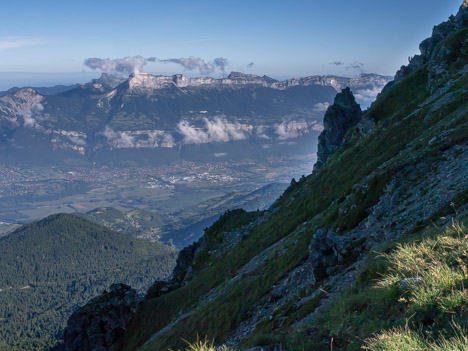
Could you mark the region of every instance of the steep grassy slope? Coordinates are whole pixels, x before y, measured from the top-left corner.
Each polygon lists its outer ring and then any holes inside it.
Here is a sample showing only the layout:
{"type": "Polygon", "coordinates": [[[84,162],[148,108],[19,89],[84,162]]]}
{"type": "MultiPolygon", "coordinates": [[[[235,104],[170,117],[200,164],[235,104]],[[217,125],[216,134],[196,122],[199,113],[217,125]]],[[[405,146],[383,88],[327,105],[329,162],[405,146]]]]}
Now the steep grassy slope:
{"type": "Polygon", "coordinates": [[[56,343],[67,319],[72,311],[116,282],[125,282],[132,285],[141,292],[145,291],[154,279],[160,279],[169,275],[175,263],[176,251],[159,243],[152,243],[127,236],[73,215],[53,215],[43,220],[26,225],[4,238],[0,239],[0,350],[13,350],[20,349],[39,350],[46,349],[56,343]]]}
{"type": "MultiPolygon", "coordinates": [[[[307,345],[306,349],[322,350],[329,347],[330,337],[340,341],[333,350],[353,350],[365,344],[363,338],[399,323],[377,324],[360,332],[352,328],[347,335],[347,325],[339,317],[342,312],[335,309],[334,330],[315,327],[327,307],[345,303],[339,292],[349,288],[366,274],[365,262],[368,254],[385,243],[412,237],[443,217],[465,210],[468,199],[468,90],[466,9],[456,17],[435,29],[434,46],[409,70],[383,92],[364,116],[362,122],[347,133],[345,145],[333,155],[320,170],[292,184],[270,210],[253,218],[244,215],[234,228],[230,225],[238,220],[234,214],[211,228],[206,234],[205,242],[215,242],[209,238],[221,238],[220,250],[202,245],[194,261],[194,275],[182,287],[163,296],[146,300],[137,311],[126,334],[117,346],[124,350],[165,350],[184,346],[182,339],[194,342],[199,334],[220,343],[249,346],[290,344],[288,350],[307,345]],[[238,231],[244,232],[232,248],[226,251],[221,248],[238,231]],[[298,337],[291,343],[291,334],[298,337]],[[366,132],[364,127],[369,125],[371,130],[366,132]]],[[[381,301],[391,304],[395,296],[384,296],[381,301]]],[[[358,309],[345,312],[357,318],[360,314],[358,309]]],[[[368,341],[369,348],[379,341],[368,341]]],[[[408,316],[404,311],[398,316],[408,316]]]]}

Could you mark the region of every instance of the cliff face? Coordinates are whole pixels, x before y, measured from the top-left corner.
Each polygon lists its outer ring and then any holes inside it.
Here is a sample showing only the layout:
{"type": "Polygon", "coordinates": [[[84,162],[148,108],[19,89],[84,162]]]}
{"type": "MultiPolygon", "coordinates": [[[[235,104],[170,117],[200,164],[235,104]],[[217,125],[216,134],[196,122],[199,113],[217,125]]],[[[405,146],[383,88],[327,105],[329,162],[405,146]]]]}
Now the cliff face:
{"type": "Polygon", "coordinates": [[[139,306],[124,335],[112,345],[118,350],[163,350],[185,347],[180,338],[194,342],[199,334],[213,340],[218,345],[235,345],[243,349],[260,346],[268,349],[307,350],[355,350],[379,341],[372,339],[374,334],[391,329],[395,334],[422,330],[420,346],[434,341],[424,339],[426,335],[450,337],[450,315],[462,329],[467,327],[466,304],[462,303],[449,306],[438,299],[446,294],[466,294],[462,282],[467,281],[460,264],[466,260],[466,251],[445,245],[450,239],[463,241],[465,231],[444,231],[444,226],[465,221],[468,210],[468,66],[468,38],[465,17],[466,0],[458,15],[450,19],[442,37],[435,31],[436,45],[421,63],[389,85],[368,110],[362,113],[348,89],[339,94],[327,113],[325,131],[321,139],[321,164],[313,174],[294,182],[267,212],[261,213],[236,212],[225,216],[207,230],[200,249],[195,252],[190,277],[178,288],[167,293],[150,296],[139,306]],[[453,271],[456,278],[444,288],[434,287],[434,267],[453,271]],[[437,262],[431,250],[448,250],[447,262],[421,270],[427,262],[437,262]],[[409,258],[408,252],[417,248],[431,235],[441,235],[425,249],[409,258]],[[434,296],[424,300],[421,292],[436,291],[434,296]],[[400,268],[391,265],[402,261],[400,268]],[[376,284],[384,275],[387,280],[376,284]],[[394,254],[387,260],[382,260],[390,253],[394,254]],[[382,255],[372,256],[377,249],[382,255]],[[400,251],[405,242],[411,244],[400,251]],[[399,268],[407,273],[396,273],[399,268]]]}
{"type": "Polygon", "coordinates": [[[317,163],[314,166],[314,171],[322,167],[331,154],[337,150],[342,145],[345,134],[362,119],[362,112],[360,107],[356,102],[350,88],[344,88],[342,92],[336,95],[334,102],[326,111],[324,119],[324,129],[320,135],[318,141],[317,163]]]}
{"type": "MultiPolygon", "coordinates": [[[[158,90],[172,87],[183,88],[197,87],[212,88],[233,88],[252,85],[269,88],[277,90],[285,90],[293,87],[302,86],[329,86],[338,91],[346,87],[350,87],[357,90],[361,89],[382,88],[391,78],[375,74],[363,74],[357,78],[350,78],[334,76],[313,76],[289,79],[282,81],[278,81],[267,76],[259,76],[237,72],[231,72],[228,77],[219,79],[207,77],[188,78],[181,74],[170,76],[165,76],[161,75],[155,76],[144,72],[133,75],[125,82],[126,86],[131,90],[148,92],[152,90],[158,90]]],[[[101,81],[111,85],[108,75],[104,75],[100,79],[95,81],[101,81]]],[[[112,83],[120,81],[117,78],[113,78],[112,83]]]]}

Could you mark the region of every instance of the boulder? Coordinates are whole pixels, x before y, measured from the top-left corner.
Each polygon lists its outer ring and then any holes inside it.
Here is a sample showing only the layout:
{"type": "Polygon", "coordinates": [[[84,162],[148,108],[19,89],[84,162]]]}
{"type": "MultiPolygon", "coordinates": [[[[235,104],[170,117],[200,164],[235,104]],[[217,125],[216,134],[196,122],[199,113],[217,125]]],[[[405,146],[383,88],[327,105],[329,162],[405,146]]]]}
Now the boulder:
{"type": "Polygon", "coordinates": [[[322,280],[338,269],[345,266],[349,262],[351,262],[359,256],[362,251],[363,244],[365,240],[362,238],[355,238],[343,235],[339,235],[333,231],[321,227],[314,235],[309,245],[309,257],[314,275],[315,281],[317,282],[322,280]]]}

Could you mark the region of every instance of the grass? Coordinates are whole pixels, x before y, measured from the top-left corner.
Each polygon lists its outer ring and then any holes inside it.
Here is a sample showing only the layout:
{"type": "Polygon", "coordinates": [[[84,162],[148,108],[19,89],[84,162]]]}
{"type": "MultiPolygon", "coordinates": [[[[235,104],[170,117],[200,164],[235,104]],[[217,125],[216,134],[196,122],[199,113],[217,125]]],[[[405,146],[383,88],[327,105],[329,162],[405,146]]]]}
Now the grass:
{"type": "MultiPolygon", "coordinates": [[[[468,349],[467,319],[468,315],[468,265],[468,215],[445,228],[428,229],[418,236],[414,236],[396,244],[388,244],[370,257],[366,265],[360,272],[355,286],[343,292],[341,296],[319,313],[313,323],[299,333],[311,334],[311,338],[302,338],[311,345],[309,350],[318,350],[331,339],[343,350],[360,350],[363,346],[367,350],[376,351],[411,350],[438,350],[443,351],[468,349]]],[[[285,339],[283,342],[297,343],[298,334],[285,339]]],[[[300,350],[300,346],[296,346],[292,350],[300,350]]]]}
{"type": "Polygon", "coordinates": [[[369,351],[463,351],[468,350],[468,337],[466,336],[466,332],[462,331],[458,328],[458,335],[448,338],[442,337],[436,341],[427,341],[420,331],[415,332],[407,328],[396,328],[378,335],[367,340],[363,349],[369,351]]]}
{"type": "MultiPolygon", "coordinates": [[[[203,340],[198,337],[197,336],[197,341],[193,342],[194,343],[186,342],[187,345],[183,351],[230,351],[234,351],[233,349],[226,347],[228,346],[215,347],[213,341],[209,341],[205,336],[205,339],[203,340]]],[[[182,351],[182,350],[179,349],[178,351],[182,351]]]]}

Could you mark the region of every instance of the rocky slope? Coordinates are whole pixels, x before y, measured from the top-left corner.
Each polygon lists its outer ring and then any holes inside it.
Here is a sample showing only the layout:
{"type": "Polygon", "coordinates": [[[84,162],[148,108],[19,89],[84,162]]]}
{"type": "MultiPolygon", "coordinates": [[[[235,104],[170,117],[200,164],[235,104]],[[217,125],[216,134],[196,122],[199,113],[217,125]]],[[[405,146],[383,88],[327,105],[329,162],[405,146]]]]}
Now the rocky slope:
{"type": "Polygon", "coordinates": [[[205,336],[219,345],[235,345],[241,349],[254,348],[268,350],[359,350],[363,345],[372,350],[414,349],[413,339],[423,351],[436,348],[424,345],[449,345],[439,350],[466,349],[459,345],[467,338],[462,330],[467,327],[466,303],[466,230],[456,223],[465,223],[468,209],[468,32],[467,24],[468,5],[465,0],[458,14],[434,29],[430,50],[423,44],[420,65],[413,63],[402,69],[394,82],[389,84],[361,118],[342,118],[341,110],[355,110],[357,117],[361,114],[348,92],[341,93],[328,116],[344,136],[334,140],[322,136],[324,148],[331,148],[322,166],[308,176],[291,182],[290,186],[269,210],[262,212],[235,211],[227,213],[208,229],[195,250],[191,264],[168,290],[160,283],[155,284],[130,321],[126,331],[110,348],[116,350],[164,350],[184,347],[183,340],[194,341],[198,335],[205,336]],[[375,279],[387,279],[376,286],[375,279]]]}

